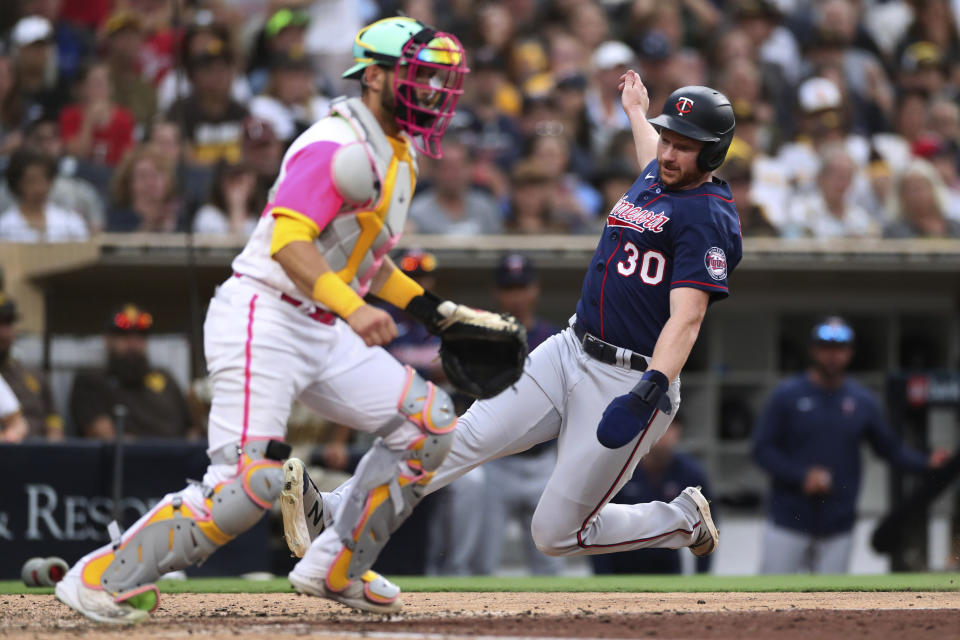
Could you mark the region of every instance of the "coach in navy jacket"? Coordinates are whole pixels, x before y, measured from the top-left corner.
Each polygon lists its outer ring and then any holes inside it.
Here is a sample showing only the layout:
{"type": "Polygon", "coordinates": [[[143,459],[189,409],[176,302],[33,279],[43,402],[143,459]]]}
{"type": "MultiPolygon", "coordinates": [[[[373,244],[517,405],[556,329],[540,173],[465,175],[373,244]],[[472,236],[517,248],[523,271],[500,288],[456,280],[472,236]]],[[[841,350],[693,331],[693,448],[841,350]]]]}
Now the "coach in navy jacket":
{"type": "Polygon", "coordinates": [[[928,456],[902,445],[887,426],[878,400],[867,388],[845,375],[853,353],[853,331],[841,318],[829,318],[814,327],[810,349],[811,365],[807,372],[787,380],[777,387],[764,410],[755,431],[753,452],[756,462],[771,475],[772,481],[761,571],[765,573],[789,573],[803,571],[843,573],[848,567],[861,475],[860,443],[865,438],[877,453],[901,470],[920,472],[943,462],[939,454],[928,456]]]}

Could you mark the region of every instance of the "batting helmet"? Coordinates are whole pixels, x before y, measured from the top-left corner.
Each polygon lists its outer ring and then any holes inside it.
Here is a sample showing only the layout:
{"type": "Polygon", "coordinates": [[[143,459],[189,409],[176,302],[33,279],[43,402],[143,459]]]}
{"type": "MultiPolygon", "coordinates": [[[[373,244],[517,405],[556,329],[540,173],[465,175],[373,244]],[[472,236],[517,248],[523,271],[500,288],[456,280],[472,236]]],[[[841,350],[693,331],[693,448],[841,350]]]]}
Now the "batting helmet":
{"type": "Polygon", "coordinates": [[[705,86],[685,86],[676,90],[667,98],[661,114],[648,120],[658,131],[663,128],[704,143],[697,160],[699,168],[705,172],[714,170],[722,164],[734,134],[735,122],[733,109],[728,98],[720,92],[705,86]]]}

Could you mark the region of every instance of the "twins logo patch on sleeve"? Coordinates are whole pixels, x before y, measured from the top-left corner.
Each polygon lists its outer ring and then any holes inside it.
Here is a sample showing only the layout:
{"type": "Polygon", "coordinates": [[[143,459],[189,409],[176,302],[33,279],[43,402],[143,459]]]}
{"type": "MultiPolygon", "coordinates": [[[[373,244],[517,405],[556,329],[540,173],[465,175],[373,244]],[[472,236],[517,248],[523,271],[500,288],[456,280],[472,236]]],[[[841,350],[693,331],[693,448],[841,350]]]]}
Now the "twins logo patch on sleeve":
{"type": "Polygon", "coordinates": [[[723,250],[717,247],[712,247],[705,253],[704,263],[708,273],[713,280],[721,281],[725,279],[727,275],[727,263],[726,256],[723,250]]]}

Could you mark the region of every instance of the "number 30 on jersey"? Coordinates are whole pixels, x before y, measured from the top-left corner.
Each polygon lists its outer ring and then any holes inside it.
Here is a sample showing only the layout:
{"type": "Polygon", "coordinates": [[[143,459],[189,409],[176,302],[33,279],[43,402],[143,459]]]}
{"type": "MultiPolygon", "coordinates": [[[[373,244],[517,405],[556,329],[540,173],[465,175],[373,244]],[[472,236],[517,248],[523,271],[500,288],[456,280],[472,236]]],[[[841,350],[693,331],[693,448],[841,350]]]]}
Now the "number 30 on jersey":
{"type": "MultiPolygon", "coordinates": [[[[663,281],[666,263],[666,259],[661,252],[654,250],[647,250],[643,255],[639,267],[639,274],[642,281],[648,285],[656,285],[663,281]]],[[[625,277],[631,276],[636,272],[640,255],[639,249],[631,242],[627,242],[623,248],[628,253],[626,261],[618,261],[617,266],[618,273],[625,277]]]]}

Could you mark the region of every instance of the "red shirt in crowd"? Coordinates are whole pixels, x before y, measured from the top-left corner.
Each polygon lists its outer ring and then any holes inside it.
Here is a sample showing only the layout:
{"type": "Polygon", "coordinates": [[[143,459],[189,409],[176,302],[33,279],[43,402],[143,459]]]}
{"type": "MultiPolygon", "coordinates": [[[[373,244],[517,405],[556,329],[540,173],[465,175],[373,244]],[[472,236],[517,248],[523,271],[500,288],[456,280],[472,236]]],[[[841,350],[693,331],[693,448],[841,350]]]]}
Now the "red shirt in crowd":
{"type": "MultiPolygon", "coordinates": [[[[92,136],[93,142],[89,160],[110,166],[117,165],[126,151],[133,143],[133,136],[135,124],[134,118],[130,111],[122,107],[116,106],[109,122],[106,126],[95,129],[92,136]]],[[[84,117],[84,111],[81,105],[76,104],[65,107],[61,112],[59,119],[62,139],[66,142],[80,134],[84,117]]]]}

